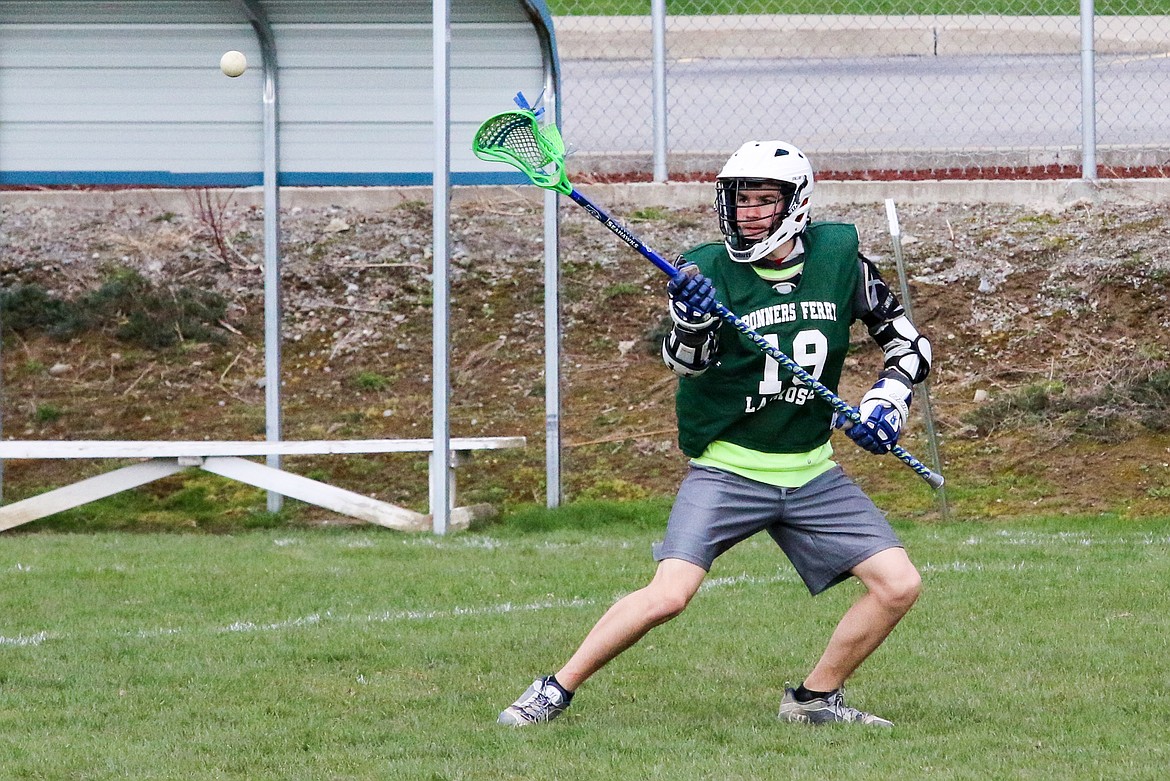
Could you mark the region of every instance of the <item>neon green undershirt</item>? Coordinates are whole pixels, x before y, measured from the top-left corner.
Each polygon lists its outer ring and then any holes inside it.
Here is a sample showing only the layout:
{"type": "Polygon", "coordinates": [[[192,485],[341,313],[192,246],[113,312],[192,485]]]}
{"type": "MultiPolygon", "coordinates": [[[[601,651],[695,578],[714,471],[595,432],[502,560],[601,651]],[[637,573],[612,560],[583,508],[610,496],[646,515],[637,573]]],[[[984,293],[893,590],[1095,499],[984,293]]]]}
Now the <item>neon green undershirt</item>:
{"type": "MultiPolygon", "coordinates": [[[[786,281],[799,276],[803,269],[803,258],[798,259],[804,252],[804,245],[801,237],[797,236],[794,241],[793,247],[785,257],[778,260],[778,266],[792,261],[794,265],[787,268],[768,267],[758,263],[753,263],[752,268],[761,278],[770,283],[786,281]]],[[[764,259],[774,261],[778,259],[769,258],[764,259]]]]}
{"type": "Polygon", "coordinates": [[[760,452],[731,443],[717,440],[711,443],[700,457],[691,460],[692,464],[712,467],[737,474],[760,483],[789,488],[798,488],[837,465],[831,459],[833,451],[830,441],[807,453],[780,454],[760,452]]]}
{"type": "MultiPolygon", "coordinates": [[[[722,441],[713,441],[699,458],[692,459],[691,463],[721,469],[766,484],[789,488],[798,488],[836,465],[831,459],[833,451],[830,441],[811,451],[803,453],[765,453],[722,441]]],[[[762,278],[770,282],[782,281],[794,277],[803,270],[802,263],[790,269],[781,270],[752,267],[762,278]]],[[[803,246],[798,242],[789,257],[803,251],[803,246]]]]}
{"type": "Polygon", "coordinates": [[[793,278],[799,275],[803,269],[803,262],[787,269],[770,269],[757,266],[753,266],[753,270],[763,279],[769,283],[785,281],[793,278]]]}

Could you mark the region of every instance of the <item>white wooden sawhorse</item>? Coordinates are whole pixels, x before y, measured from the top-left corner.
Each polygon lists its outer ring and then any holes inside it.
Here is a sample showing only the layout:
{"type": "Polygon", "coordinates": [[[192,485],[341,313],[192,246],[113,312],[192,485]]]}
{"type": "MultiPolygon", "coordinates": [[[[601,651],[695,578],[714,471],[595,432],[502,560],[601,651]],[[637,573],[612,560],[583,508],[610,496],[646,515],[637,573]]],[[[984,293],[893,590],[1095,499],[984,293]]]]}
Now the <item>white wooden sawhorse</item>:
{"type": "MultiPolygon", "coordinates": [[[[406,531],[424,530],[431,527],[432,517],[331,485],[248,460],[247,456],[354,454],[433,451],[432,439],[284,441],[0,441],[0,459],[149,459],[0,507],[0,531],[4,530],[157,480],[188,468],[197,467],[216,474],[388,528],[406,531]]],[[[453,503],[455,494],[455,468],[470,451],[524,446],[525,437],[490,437],[486,438],[451,438],[447,474],[453,503]]],[[[467,508],[452,509],[451,527],[465,526],[472,512],[467,508]]]]}

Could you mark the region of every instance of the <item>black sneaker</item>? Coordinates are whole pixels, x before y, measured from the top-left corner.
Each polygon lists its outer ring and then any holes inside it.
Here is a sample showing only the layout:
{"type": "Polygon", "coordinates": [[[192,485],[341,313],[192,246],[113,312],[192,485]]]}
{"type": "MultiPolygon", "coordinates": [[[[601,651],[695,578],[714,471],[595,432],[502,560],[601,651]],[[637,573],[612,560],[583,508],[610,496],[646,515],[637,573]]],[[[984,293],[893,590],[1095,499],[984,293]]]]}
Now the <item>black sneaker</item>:
{"type": "Polygon", "coordinates": [[[551,721],[567,709],[569,704],[562,692],[558,687],[550,683],[551,676],[536,679],[517,701],[500,713],[497,723],[512,726],[522,726],[551,721]]]}
{"type": "Polygon", "coordinates": [[[848,706],[844,702],[843,690],[839,689],[832,692],[823,698],[817,698],[807,702],[796,700],[794,688],[787,688],[781,701],[778,717],[781,721],[803,723],[817,725],[831,723],[859,723],[872,726],[893,727],[893,722],[848,706]]]}

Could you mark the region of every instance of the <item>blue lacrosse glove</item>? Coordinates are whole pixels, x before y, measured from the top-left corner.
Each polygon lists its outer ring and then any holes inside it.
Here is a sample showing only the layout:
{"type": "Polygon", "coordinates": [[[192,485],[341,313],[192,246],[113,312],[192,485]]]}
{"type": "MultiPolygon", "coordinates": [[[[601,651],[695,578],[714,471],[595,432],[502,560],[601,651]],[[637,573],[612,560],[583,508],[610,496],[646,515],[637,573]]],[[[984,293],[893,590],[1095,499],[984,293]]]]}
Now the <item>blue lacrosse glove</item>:
{"type": "Polygon", "coordinates": [[[684,263],[680,268],[680,274],[669,281],[667,285],[667,291],[670,297],[670,312],[675,323],[685,329],[694,331],[706,329],[715,319],[713,313],[716,300],[716,291],[710,280],[701,274],[693,263],[684,263]]]}
{"type": "Polygon", "coordinates": [[[908,406],[911,395],[911,387],[895,378],[882,378],[865,395],[856,411],[861,419],[858,423],[849,424],[849,418],[839,412],[834,414],[833,424],[834,428],[843,428],[847,436],[865,450],[880,455],[889,452],[897,443],[908,416],[908,406]]]}

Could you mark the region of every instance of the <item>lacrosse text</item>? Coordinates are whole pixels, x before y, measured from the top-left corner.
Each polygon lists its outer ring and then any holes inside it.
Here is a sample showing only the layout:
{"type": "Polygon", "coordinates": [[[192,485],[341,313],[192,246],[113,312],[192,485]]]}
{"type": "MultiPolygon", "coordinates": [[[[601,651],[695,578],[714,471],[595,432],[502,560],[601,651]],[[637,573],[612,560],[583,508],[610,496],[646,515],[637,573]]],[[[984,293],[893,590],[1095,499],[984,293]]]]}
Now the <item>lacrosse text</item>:
{"type": "Polygon", "coordinates": [[[772,401],[783,401],[801,406],[814,396],[813,390],[793,380],[793,384],[789,385],[781,392],[762,396],[745,396],[745,413],[751,413],[759,411],[772,401]]]}

